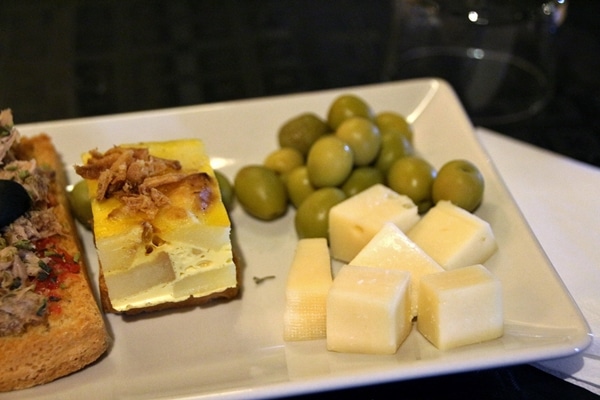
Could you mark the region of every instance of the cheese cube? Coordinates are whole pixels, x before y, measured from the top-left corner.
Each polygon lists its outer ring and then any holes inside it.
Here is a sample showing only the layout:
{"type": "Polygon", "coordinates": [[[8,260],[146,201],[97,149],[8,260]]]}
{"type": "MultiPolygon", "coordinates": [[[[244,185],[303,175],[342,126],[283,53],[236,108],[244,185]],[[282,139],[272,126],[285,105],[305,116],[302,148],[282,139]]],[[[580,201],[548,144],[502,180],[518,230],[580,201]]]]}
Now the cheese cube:
{"type": "Polygon", "coordinates": [[[397,193],[382,184],[376,184],[361,192],[332,207],[329,213],[329,240],[332,257],[343,262],[349,262],[381,228],[385,222],[391,222],[398,226],[401,230],[406,231],[412,227],[419,219],[417,207],[409,197],[397,193]]]}
{"type": "Polygon", "coordinates": [[[419,283],[422,276],[432,273],[444,271],[444,269],[419,247],[414,244],[397,226],[391,223],[385,223],[383,227],[366,245],[349,264],[403,270],[409,272],[411,276],[409,287],[409,295],[411,299],[411,314],[413,317],[417,315],[418,303],[418,295],[419,283]]]}
{"type": "Polygon", "coordinates": [[[345,265],[340,270],[334,280],[327,299],[327,350],[342,352],[376,354],[394,354],[410,332],[412,327],[412,319],[410,311],[410,299],[408,295],[409,273],[404,271],[358,266],[345,265]]]}
{"type": "Polygon", "coordinates": [[[293,261],[289,271],[286,287],[286,304],[284,314],[284,340],[288,341],[321,339],[326,337],[326,303],[327,295],[332,283],[331,262],[326,238],[306,238],[298,241],[293,261]]]}
{"type": "Polygon", "coordinates": [[[417,329],[428,340],[439,349],[444,350],[497,338],[503,335],[503,308],[501,283],[483,265],[479,264],[425,276],[421,280],[419,295],[419,315],[417,321],[417,329]]]}
{"type": "Polygon", "coordinates": [[[407,232],[407,236],[426,252],[446,270],[483,263],[497,250],[497,244],[489,223],[469,212],[447,201],[440,201],[432,208],[407,232]]]}

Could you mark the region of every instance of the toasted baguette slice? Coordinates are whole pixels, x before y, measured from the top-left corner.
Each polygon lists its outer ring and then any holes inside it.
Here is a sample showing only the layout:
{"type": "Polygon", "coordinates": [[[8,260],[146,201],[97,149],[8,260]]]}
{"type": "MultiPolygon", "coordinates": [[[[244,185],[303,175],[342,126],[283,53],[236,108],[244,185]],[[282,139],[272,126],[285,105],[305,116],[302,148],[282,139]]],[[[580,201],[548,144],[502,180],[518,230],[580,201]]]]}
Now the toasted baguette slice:
{"type": "MultiPolygon", "coordinates": [[[[50,313],[47,324],[31,326],[23,334],[0,337],[0,391],[8,391],[30,387],[49,382],[79,370],[99,359],[109,346],[110,338],[89,281],[84,258],[80,257],[80,273],[69,274],[60,291],[61,299],[58,303],[61,311],[50,313]]],[[[51,168],[56,173],[51,189],[59,204],[56,208],[57,215],[64,225],[66,234],[57,238],[57,244],[71,255],[83,254],[83,249],[72,217],[69,210],[65,189],[66,185],[66,177],[60,157],[48,136],[43,134],[31,138],[23,137],[17,148],[20,158],[37,160],[38,165],[51,168]]]]}

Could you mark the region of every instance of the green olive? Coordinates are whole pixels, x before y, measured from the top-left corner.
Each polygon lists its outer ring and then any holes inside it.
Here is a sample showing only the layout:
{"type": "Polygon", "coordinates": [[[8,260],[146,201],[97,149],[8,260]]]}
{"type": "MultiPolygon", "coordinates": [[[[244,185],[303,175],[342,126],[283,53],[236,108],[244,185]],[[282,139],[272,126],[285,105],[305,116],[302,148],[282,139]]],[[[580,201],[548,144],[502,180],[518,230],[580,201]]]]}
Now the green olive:
{"type": "Polygon", "coordinates": [[[354,169],[348,179],[344,183],[341,188],[348,198],[378,183],[383,184],[385,183],[384,174],[379,169],[372,167],[359,167],[354,169]]]}
{"type": "Polygon", "coordinates": [[[313,113],[303,113],[285,122],[280,128],[278,134],[279,147],[289,147],[297,149],[303,156],[307,155],[310,148],[315,141],[329,131],[327,123],[313,113]]]}
{"type": "Polygon", "coordinates": [[[329,210],[335,205],[346,199],[344,192],[338,188],[329,187],[319,189],[310,195],[305,199],[297,210],[294,221],[298,238],[313,238],[317,237],[328,238],[329,210]]]}
{"type": "Polygon", "coordinates": [[[214,172],[218,183],[221,195],[222,200],[227,210],[230,211],[233,209],[234,201],[234,192],[232,184],[229,180],[224,174],[217,170],[215,170],[214,172]]]}
{"type": "Polygon", "coordinates": [[[389,111],[384,111],[377,114],[375,118],[375,122],[381,132],[391,130],[396,131],[400,133],[406,137],[412,145],[413,139],[413,132],[412,128],[405,118],[401,115],[397,113],[389,111]]]}
{"type": "Polygon", "coordinates": [[[398,131],[394,130],[381,131],[381,146],[380,151],[374,165],[386,175],[390,167],[397,159],[414,154],[414,148],[408,139],[398,131]]]}
{"type": "Polygon", "coordinates": [[[352,117],[343,121],[334,134],[350,146],[354,155],[354,165],[359,166],[364,166],[370,164],[377,156],[379,152],[381,144],[381,138],[379,130],[375,124],[371,120],[361,117],[352,117]]]}
{"type": "Polygon", "coordinates": [[[358,96],[350,94],[343,94],[335,99],[331,104],[329,110],[328,109],[327,121],[332,131],[336,131],[343,121],[354,116],[362,117],[373,120],[374,114],[371,108],[367,102],[358,96]]]}
{"type": "Polygon", "coordinates": [[[273,170],[261,165],[247,165],[238,171],[234,180],[234,192],[237,199],[245,211],[256,218],[264,220],[273,220],[285,214],[288,204],[287,193],[284,185],[281,179],[273,170]]]}
{"type": "Polygon", "coordinates": [[[287,174],[285,181],[289,199],[292,204],[297,208],[298,208],[303,201],[312,193],[316,190],[313,185],[312,185],[308,176],[308,172],[307,167],[303,165],[294,169],[287,174]]]}
{"type": "Polygon", "coordinates": [[[353,168],[354,158],[352,150],[344,141],[334,135],[328,135],[319,139],[314,143],[309,152],[306,163],[308,174],[310,181],[315,187],[338,186],[342,184],[350,174],[353,168]]]}
{"type": "Polygon", "coordinates": [[[89,194],[87,182],[85,180],[81,180],[76,183],[68,193],[68,198],[73,215],[86,229],[91,229],[92,225],[93,217],[91,205],[91,200],[89,194]]]}
{"type": "Polygon", "coordinates": [[[436,176],[436,170],[431,164],[422,158],[414,156],[406,156],[395,161],[389,169],[387,177],[387,183],[390,188],[398,193],[408,196],[419,208],[419,212],[424,212],[432,205],[432,188],[433,182],[436,176]]]}
{"type": "Polygon", "coordinates": [[[271,169],[280,174],[285,174],[295,168],[304,164],[304,157],[300,151],[291,147],[282,147],[268,154],[263,163],[266,167],[271,169]]]}
{"type": "Polygon", "coordinates": [[[459,159],[450,161],[443,165],[440,169],[433,183],[432,190],[432,197],[434,204],[441,200],[447,200],[460,207],[468,211],[473,212],[480,204],[483,198],[484,186],[484,178],[477,166],[466,160],[459,159]]]}

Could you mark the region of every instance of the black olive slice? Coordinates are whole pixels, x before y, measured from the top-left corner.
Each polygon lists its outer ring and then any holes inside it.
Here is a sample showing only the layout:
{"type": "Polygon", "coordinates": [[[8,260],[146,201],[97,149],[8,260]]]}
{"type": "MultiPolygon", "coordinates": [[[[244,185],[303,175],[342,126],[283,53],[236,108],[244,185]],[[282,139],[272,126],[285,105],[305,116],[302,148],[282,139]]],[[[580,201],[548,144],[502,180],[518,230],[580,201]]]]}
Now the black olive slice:
{"type": "Polygon", "coordinates": [[[9,180],[0,180],[0,227],[3,227],[11,223],[30,209],[32,201],[29,195],[23,186],[16,182],[9,180]]]}

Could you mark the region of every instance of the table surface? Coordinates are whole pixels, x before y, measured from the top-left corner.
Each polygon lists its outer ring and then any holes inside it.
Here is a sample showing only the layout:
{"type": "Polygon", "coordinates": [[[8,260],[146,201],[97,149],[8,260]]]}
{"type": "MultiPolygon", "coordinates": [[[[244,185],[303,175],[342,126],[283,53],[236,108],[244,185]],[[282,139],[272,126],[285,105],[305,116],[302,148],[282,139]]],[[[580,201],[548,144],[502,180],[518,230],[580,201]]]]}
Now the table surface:
{"type": "Polygon", "coordinates": [[[538,240],[586,318],[593,334],[593,342],[583,354],[564,360],[544,363],[538,366],[553,371],[557,374],[600,395],[600,298],[597,289],[600,285],[600,249],[597,245],[600,239],[600,219],[594,199],[600,196],[600,169],[548,151],[507,138],[502,135],[479,129],[479,135],[538,240]]]}

